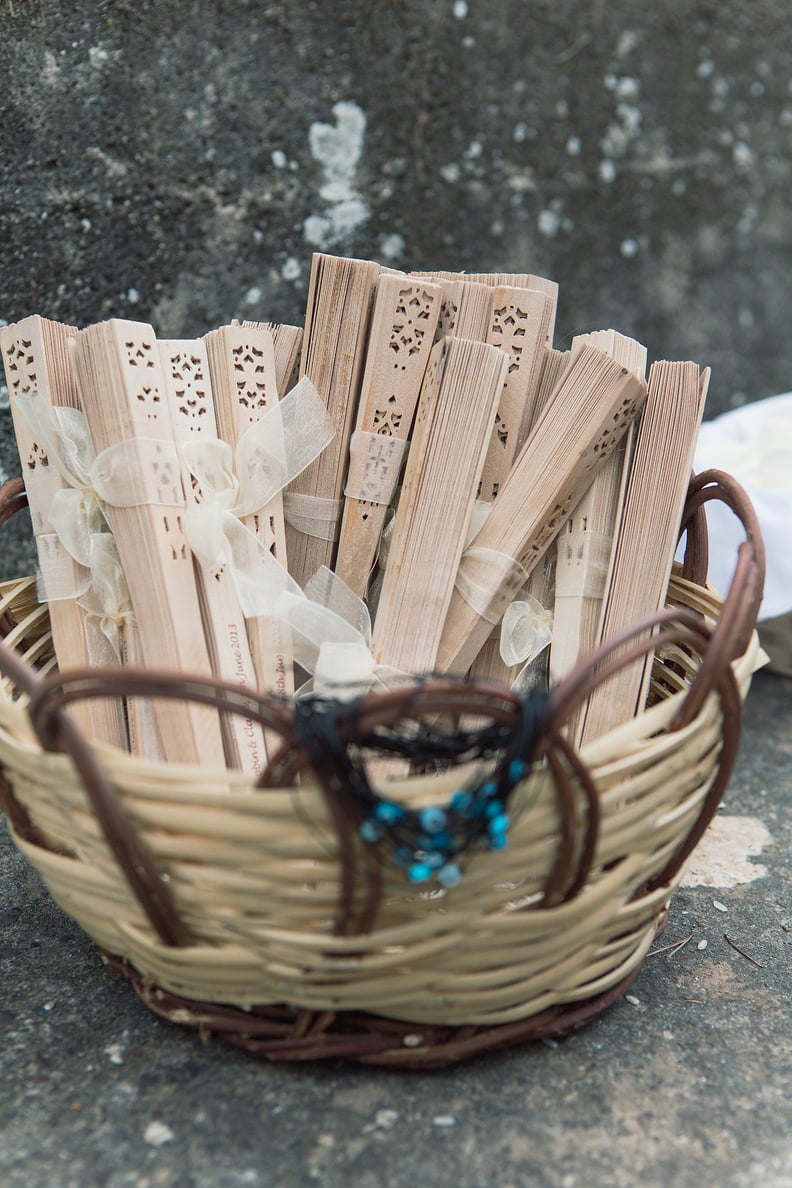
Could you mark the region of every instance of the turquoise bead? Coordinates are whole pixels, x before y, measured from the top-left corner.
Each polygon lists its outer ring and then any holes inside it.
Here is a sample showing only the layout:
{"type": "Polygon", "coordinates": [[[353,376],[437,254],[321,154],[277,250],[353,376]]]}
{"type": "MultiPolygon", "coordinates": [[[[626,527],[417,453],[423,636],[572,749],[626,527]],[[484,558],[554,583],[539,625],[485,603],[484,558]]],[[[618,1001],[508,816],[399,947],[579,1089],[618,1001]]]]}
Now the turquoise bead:
{"type": "Polygon", "coordinates": [[[431,852],[421,855],[421,864],[429,867],[433,870],[436,870],[442,866],[445,860],[444,855],[438,852],[431,852]]]}
{"type": "Polygon", "coordinates": [[[374,815],[377,820],[383,824],[387,825],[394,824],[401,820],[405,814],[405,809],[400,805],[391,802],[381,801],[376,806],[374,810],[374,815]]]}
{"type": "Polygon", "coordinates": [[[527,765],[522,761],[518,760],[514,760],[509,764],[508,775],[509,781],[512,783],[516,783],[523,777],[527,770],[527,765]]]}
{"type": "Polygon", "coordinates": [[[419,838],[419,843],[422,849],[430,851],[440,851],[448,849],[453,841],[450,834],[445,832],[438,833],[419,838]]]}
{"type": "Polygon", "coordinates": [[[359,832],[364,841],[373,843],[378,841],[382,838],[383,832],[382,827],[370,817],[361,824],[359,832]]]}
{"type": "Polygon", "coordinates": [[[440,832],[445,828],[446,822],[446,813],[440,808],[433,807],[422,810],[419,817],[421,828],[429,834],[434,834],[440,832]]]}
{"type": "Polygon", "coordinates": [[[507,832],[509,828],[509,819],[507,814],[501,813],[493,818],[489,823],[488,828],[490,835],[496,835],[503,834],[507,832]]]}
{"type": "Polygon", "coordinates": [[[427,863],[417,862],[412,865],[407,872],[410,880],[414,882],[418,882],[425,881],[430,878],[433,872],[431,867],[427,863]]]}
{"type": "Polygon", "coordinates": [[[461,815],[465,814],[470,808],[472,804],[472,796],[470,792],[465,790],[457,790],[452,796],[450,802],[450,806],[453,811],[461,815]]]}
{"type": "Polygon", "coordinates": [[[457,886],[461,881],[462,877],[462,873],[459,867],[453,863],[448,863],[441,868],[437,875],[438,881],[443,887],[450,888],[457,886]]]}

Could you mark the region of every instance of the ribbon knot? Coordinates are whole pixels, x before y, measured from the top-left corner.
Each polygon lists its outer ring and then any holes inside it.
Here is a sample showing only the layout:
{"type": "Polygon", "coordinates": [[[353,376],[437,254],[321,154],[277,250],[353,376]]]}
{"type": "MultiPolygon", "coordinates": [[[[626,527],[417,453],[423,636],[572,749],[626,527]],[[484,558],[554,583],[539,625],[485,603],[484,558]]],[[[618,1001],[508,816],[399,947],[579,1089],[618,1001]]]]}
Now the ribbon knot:
{"type": "MultiPolygon", "coordinates": [[[[298,692],[298,697],[310,693],[332,696],[338,700],[350,700],[365,693],[374,686],[386,689],[411,677],[400,670],[378,663],[371,649],[372,632],[369,611],[362,599],[327,567],[321,566],[302,590],[269,553],[272,564],[266,563],[270,571],[271,615],[289,629],[291,658],[313,677],[298,692]]],[[[261,590],[262,599],[267,599],[266,581],[261,590]]]]}
{"type": "Polygon", "coordinates": [[[550,644],[552,636],[553,612],[547,609],[536,599],[530,595],[524,594],[523,598],[515,600],[508,606],[501,623],[500,654],[505,664],[509,667],[519,664],[528,665],[550,644]]]}
{"type": "MultiPolygon", "coordinates": [[[[523,670],[551,643],[553,614],[523,589],[529,576],[522,565],[509,555],[485,547],[477,546],[475,542],[488,517],[492,504],[478,500],[474,505],[465,548],[462,555],[456,581],[457,591],[479,615],[494,626],[500,623],[500,655],[506,667],[523,666],[523,670]],[[522,589],[522,598],[517,596],[522,589]]],[[[516,680],[517,685],[523,674],[522,670],[516,680]]]]}
{"type": "Polygon", "coordinates": [[[89,618],[96,621],[102,634],[108,641],[116,657],[120,662],[122,655],[122,635],[125,628],[135,622],[127,586],[113,536],[108,532],[94,533],[91,544],[90,568],[90,583],[84,596],[78,600],[89,618]]]}
{"type": "Polygon", "coordinates": [[[235,449],[219,438],[201,439],[181,445],[179,456],[185,490],[192,492],[193,500],[185,511],[184,525],[188,543],[201,564],[211,571],[228,564],[238,578],[250,564],[256,553],[255,537],[240,522],[242,518],[261,512],[304,469],[316,458],[332,439],[334,432],[329,415],[315,387],[308,377],[304,377],[282,401],[273,406],[242,435],[235,449]]]}
{"type": "Polygon", "coordinates": [[[240,484],[234,469],[233,452],[228,444],[218,439],[191,442],[181,448],[180,454],[185,488],[191,490],[197,502],[187,505],[183,519],[185,534],[191,549],[201,565],[211,572],[233,562],[233,540],[237,526],[243,528],[239,521],[242,511],[239,501],[240,484]]]}
{"type": "Polygon", "coordinates": [[[48,602],[75,598],[109,643],[117,659],[121,659],[121,633],[132,617],[128,588],[104,510],[105,501],[99,491],[101,464],[94,452],[84,414],[72,408],[51,406],[39,392],[33,392],[17,398],[19,408],[45,447],[53,465],[66,485],[53,490],[45,518],[46,525],[54,530],[38,536],[40,565],[39,581],[42,598],[48,602]]]}
{"type": "Polygon", "coordinates": [[[313,691],[331,693],[339,700],[349,700],[371,688],[377,677],[377,666],[369,647],[363,642],[339,642],[326,640],[320,645],[313,673],[313,691]]]}
{"type": "Polygon", "coordinates": [[[103,501],[97,490],[94,469],[96,460],[84,413],[68,407],[54,407],[37,391],[16,398],[19,408],[44,446],[53,465],[66,485],[53,491],[48,507],[46,520],[58,535],[64,548],[81,565],[89,568],[93,535],[108,528],[103,509],[103,501]]]}

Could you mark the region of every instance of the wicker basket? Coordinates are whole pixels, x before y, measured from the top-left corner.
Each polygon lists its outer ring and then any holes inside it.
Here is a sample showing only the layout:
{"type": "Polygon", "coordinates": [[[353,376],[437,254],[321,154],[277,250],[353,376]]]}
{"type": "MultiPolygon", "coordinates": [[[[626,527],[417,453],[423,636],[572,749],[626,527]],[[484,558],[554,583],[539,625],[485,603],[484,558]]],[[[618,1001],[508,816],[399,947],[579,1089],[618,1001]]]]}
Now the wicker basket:
{"type": "MultiPolygon", "coordinates": [[[[272,1059],[344,1058],[390,1066],[432,1067],[454,1062],[484,1050],[571,1031],[602,1011],[628,989],[665,918],[666,907],[688,857],[719,804],[738,750],[743,699],[761,655],[754,627],[763,584],[764,553],[755,516],[739,487],[725,475],[710,471],[693,480],[685,514],[687,541],[684,567],[675,566],[665,611],[653,619],[655,656],[649,709],[575,755],[561,729],[568,715],[610,670],[647,651],[647,624],[593,655],[552,692],[536,759],[515,793],[509,847],[470,852],[461,883],[450,891],[421,892],[361,841],[321,770],[313,774],[296,734],[292,704],[272,698],[249,699],[230,685],[127,671],[56,674],[45,608],[38,606],[31,578],[1,586],[0,792],[16,843],[43,877],[57,903],[77,921],[156,1013],[272,1059]],[[74,698],[135,693],[198,699],[257,717],[284,740],[267,787],[254,788],[240,773],[148,762],[83,740],[65,708],[74,698]],[[706,586],[706,531],[702,505],[712,497],[724,500],[742,520],[746,534],[726,601],[706,586]]],[[[370,695],[362,705],[354,729],[415,714],[476,714],[506,721],[517,699],[505,690],[436,678],[409,690],[370,695]]],[[[394,793],[412,806],[437,805],[450,796],[459,776],[454,771],[402,779],[394,793]]],[[[0,524],[25,502],[21,482],[14,480],[0,490],[0,524]]]]}

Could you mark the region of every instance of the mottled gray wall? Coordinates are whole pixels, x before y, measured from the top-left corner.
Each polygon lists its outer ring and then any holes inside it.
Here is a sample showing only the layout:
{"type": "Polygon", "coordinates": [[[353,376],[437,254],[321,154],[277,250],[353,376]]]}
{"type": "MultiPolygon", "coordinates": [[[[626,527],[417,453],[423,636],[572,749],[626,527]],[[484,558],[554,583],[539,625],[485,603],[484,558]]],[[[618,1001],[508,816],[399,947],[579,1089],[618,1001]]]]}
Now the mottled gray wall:
{"type": "MultiPolygon", "coordinates": [[[[714,367],[708,414],[792,387],[792,342],[787,332],[792,224],[788,208],[792,116],[790,7],[781,0],[660,0],[652,4],[558,0],[426,0],[245,2],[0,0],[0,316],[8,322],[34,312],[80,324],[115,315],[152,321],[163,335],[194,335],[235,316],[301,321],[312,250],[370,256],[396,266],[538,272],[561,282],[557,346],[577,331],[611,326],[644,340],[652,357],[691,358],[714,367]]],[[[8,411],[0,408],[0,469],[15,472],[8,411]]],[[[20,563],[16,542],[0,565],[6,573],[20,563]]]]}

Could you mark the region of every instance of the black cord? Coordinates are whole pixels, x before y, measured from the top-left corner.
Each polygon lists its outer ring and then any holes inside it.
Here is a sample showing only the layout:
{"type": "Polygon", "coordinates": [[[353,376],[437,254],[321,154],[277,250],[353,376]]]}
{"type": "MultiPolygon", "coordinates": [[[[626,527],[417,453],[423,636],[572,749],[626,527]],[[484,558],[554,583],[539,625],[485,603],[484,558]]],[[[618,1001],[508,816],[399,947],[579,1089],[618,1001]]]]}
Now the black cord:
{"type": "Polygon", "coordinates": [[[356,729],[363,698],[343,702],[322,696],[299,697],[294,704],[294,727],[319,782],[333,796],[365,843],[378,847],[417,884],[437,879],[441,886],[452,887],[463,877],[458,861],[474,844],[483,842],[491,849],[501,849],[508,843],[509,803],[514,788],[527,776],[547,713],[548,695],[543,691],[534,691],[520,699],[520,711],[513,725],[490,723],[480,727],[463,729],[458,722],[435,717],[429,723],[408,719],[401,725],[375,728],[360,736],[356,729]],[[367,771],[367,761],[384,756],[404,759],[414,766],[442,770],[477,761],[487,761],[487,771],[455,790],[446,804],[414,810],[372,788],[367,771]]]}

